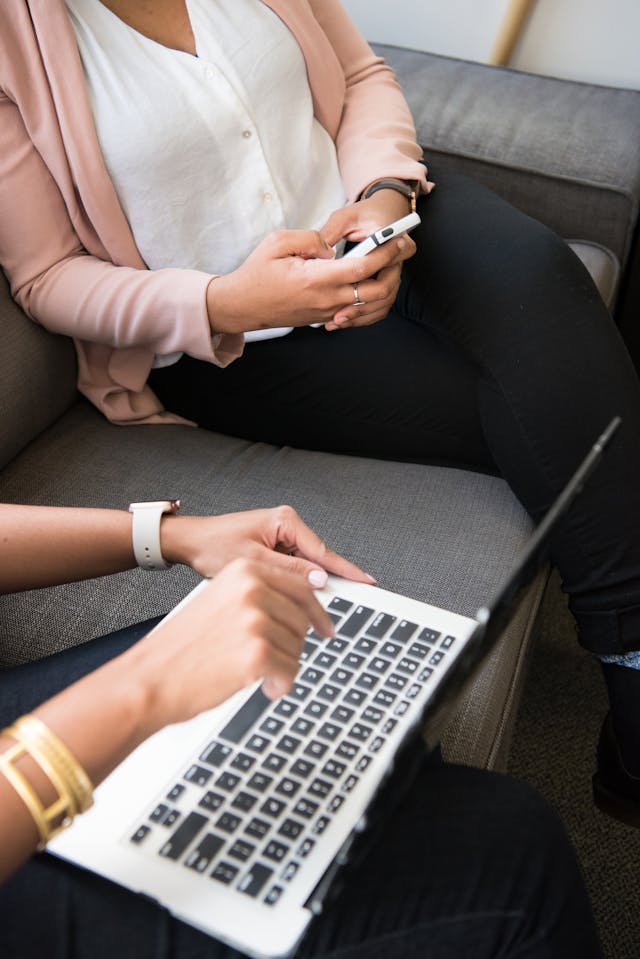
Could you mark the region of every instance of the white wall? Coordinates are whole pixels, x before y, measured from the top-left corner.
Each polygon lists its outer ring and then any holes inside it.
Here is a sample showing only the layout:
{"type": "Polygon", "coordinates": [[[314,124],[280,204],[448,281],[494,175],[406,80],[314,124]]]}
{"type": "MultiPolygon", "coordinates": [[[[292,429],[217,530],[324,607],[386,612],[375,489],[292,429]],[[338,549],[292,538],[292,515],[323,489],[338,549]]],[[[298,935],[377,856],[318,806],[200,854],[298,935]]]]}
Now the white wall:
{"type": "MultiPolygon", "coordinates": [[[[538,0],[509,64],[518,69],[604,84],[640,89],[640,0],[538,0]]],[[[469,59],[486,60],[509,0],[371,0],[341,0],[367,39],[469,59]]]]}

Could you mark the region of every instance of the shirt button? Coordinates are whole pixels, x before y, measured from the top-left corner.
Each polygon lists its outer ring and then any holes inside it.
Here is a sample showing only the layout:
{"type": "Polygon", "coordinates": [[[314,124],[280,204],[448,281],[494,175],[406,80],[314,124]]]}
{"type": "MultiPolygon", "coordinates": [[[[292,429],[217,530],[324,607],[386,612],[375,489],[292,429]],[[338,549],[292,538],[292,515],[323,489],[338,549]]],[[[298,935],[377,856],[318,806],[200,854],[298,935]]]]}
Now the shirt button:
{"type": "Polygon", "coordinates": [[[210,67],[206,69],[205,73],[206,77],[210,79],[214,77],[215,73],[216,72],[210,67]]]}
{"type": "Polygon", "coordinates": [[[268,192],[264,192],[263,195],[263,200],[267,202],[271,201],[272,199],[272,193],[268,192]]]}
{"type": "Polygon", "coordinates": [[[247,139],[251,137],[252,135],[252,131],[248,129],[244,129],[242,133],[242,136],[247,139]]]}

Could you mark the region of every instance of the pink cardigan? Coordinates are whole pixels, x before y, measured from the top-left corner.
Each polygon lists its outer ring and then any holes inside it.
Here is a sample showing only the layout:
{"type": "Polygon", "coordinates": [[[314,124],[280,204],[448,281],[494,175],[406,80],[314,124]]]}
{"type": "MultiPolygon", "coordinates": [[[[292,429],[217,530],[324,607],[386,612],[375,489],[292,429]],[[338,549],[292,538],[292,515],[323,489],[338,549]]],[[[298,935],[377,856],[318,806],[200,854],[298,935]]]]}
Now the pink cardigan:
{"type": "MultiPolygon", "coordinates": [[[[180,351],[224,367],[243,353],[242,335],[211,335],[204,298],[210,274],[188,269],[148,270],[141,257],[106,170],[96,136],[75,39],[63,0],[0,0],[0,262],[9,279],[14,298],[30,317],[51,330],[74,337],[79,363],[79,389],[114,423],[180,422],[180,418],[164,410],[146,382],[155,355],[180,351]]],[[[305,57],[316,116],[336,142],[341,173],[349,196],[354,200],[369,183],[384,176],[418,180],[426,190],[425,174],[411,116],[393,73],[359,35],[338,0],[264,0],[293,32],[305,57]]]]}

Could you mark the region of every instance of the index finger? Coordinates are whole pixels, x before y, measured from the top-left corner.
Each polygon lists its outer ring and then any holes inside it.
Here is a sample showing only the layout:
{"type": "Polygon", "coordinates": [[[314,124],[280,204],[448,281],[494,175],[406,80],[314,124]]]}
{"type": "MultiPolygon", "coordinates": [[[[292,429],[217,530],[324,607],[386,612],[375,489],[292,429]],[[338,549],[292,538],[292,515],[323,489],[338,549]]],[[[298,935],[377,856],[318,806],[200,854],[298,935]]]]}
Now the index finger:
{"type": "Polygon", "coordinates": [[[371,576],[355,564],[329,548],[317,534],[307,526],[297,514],[293,513],[282,521],[278,529],[278,540],[282,546],[294,552],[295,554],[319,565],[327,571],[351,580],[372,584],[376,582],[375,578],[371,576]]]}

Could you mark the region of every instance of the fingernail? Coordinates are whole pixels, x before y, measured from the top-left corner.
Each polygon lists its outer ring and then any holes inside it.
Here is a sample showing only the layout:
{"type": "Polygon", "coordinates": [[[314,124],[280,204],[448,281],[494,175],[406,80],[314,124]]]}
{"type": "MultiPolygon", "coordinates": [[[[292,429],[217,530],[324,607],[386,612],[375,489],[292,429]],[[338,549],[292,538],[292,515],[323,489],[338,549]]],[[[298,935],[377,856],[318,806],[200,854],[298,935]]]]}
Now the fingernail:
{"type": "Polygon", "coordinates": [[[313,588],[323,588],[326,584],[328,579],[328,575],[325,570],[314,569],[309,572],[308,577],[308,581],[313,588]]]}
{"type": "Polygon", "coordinates": [[[372,584],[376,584],[378,582],[377,581],[374,577],[369,574],[365,573],[365,577],[366,576],[368,581],[372,584]]]}

